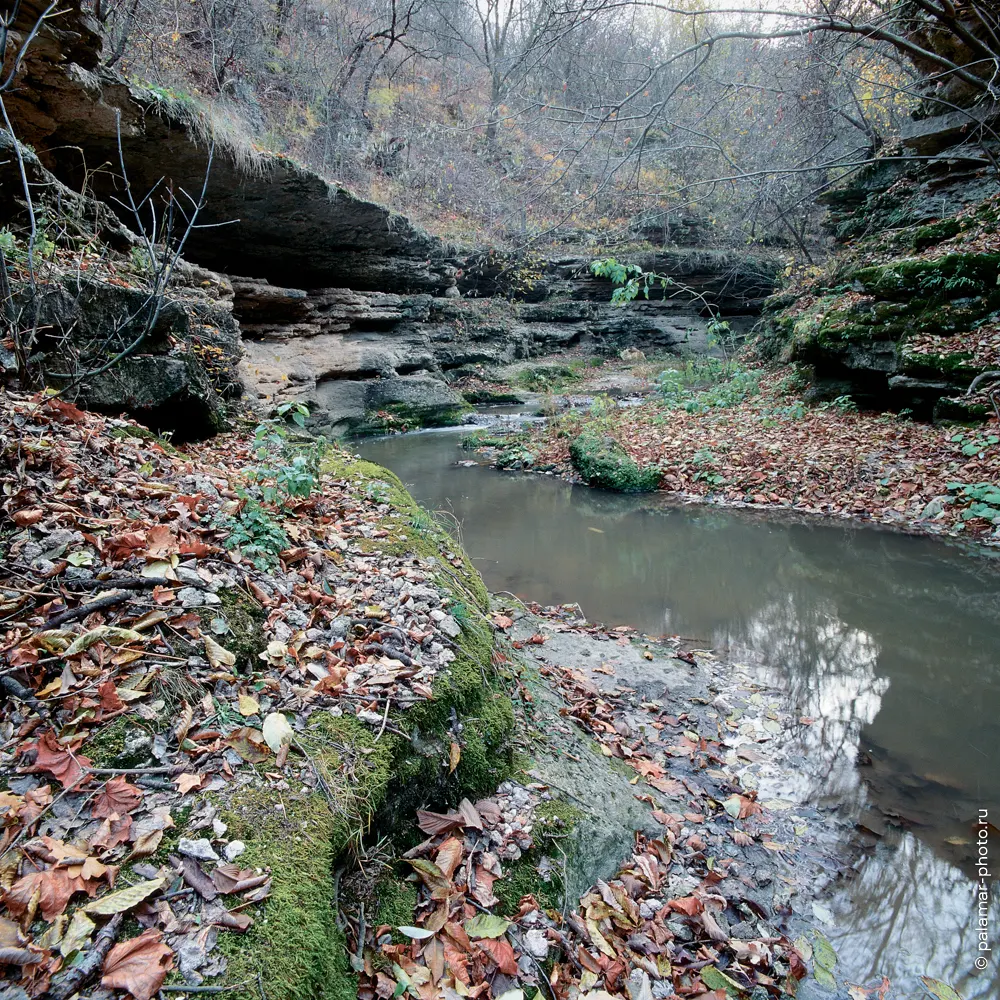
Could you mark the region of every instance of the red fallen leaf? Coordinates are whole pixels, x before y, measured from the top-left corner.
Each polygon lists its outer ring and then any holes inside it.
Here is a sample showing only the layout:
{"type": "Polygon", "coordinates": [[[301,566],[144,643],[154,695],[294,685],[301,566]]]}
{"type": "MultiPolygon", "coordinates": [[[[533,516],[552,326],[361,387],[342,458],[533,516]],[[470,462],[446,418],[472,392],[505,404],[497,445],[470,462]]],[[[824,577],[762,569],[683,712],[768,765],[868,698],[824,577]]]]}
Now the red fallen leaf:
{"type": "Polygon", "coordinates": [[[685,793],[685,788],[682,783],[675,779],[660,777],[647,777],[648,784],[665,794],[675,798],[682,798],[685,793]]]}
{"type": "Polygon", "coordinates": [[[44,513],[40,508],[30,508],[18,511],[12,515],[12,519],[17,526],[22,527],[27,527],[37,523],[42,520],[44,513]]]}
{"type": "Polygon", "coordinates": [[[85,423],[88,419],[87,414],[72,404],[56,398],[48,398],[45,404],[45,409],[53,416],[58,418],[61,422],[77,424],[85,423]]]}
{"type": "Polygon", "coordinates": [[[417,825],[422,832],[432,835],[447,833],[462,828],[466,825],[465,817],[460,813],[452,812],[445,814],[424,810],[417,810],[417,825]]]}
{"type": "Polygon", "coordinates": [[[51,787],[47,784],[25,793],[25,800],[18,813],[19,819],[28,827],[52,804],[53,798],[51,787]]]}
{"type": "Polygon", "coordinates": [[[787,950],[791,977],[796,980],[802,980],[808,975],[808,969],[800,953],[793,947],[789,947],[787,950]]]}
{"type": "Polygon", "coordinates": [[[537,632],[526,640],[529,644],[542,645],[547,641],[547,637],[537,632]]]}
{"type": "Polygon", "coordinates": [[[60,744],[54,732],[48,731],[40,736],[36,742],[22,746],[22,753],[31,749],[37,749],[37,754],[34,765],[26,770],[33,771],[46,771],[51,774],[66,788],[75,788],[90,778],[87,769],[93,764],[89,758],[73,753],[72,746],[79,746],[81,740],[69,746],[60,744]]]}
{"type": "Polygon", "coordinates": [[[75,892],[85,890],[84,879],[71,877],[66,868],[54,868],[30,873],[20,878],[2,895],[9,912],[15,916],[21,916],[32,906],[33,900],[37,900],[37,906],[45,920],[50,921],[65,911],[70,899],[75,892]]]}
{"type": "Polygon", "coordinates": [[[109,850],[129,840],[131,835],[132,817],[127,815],[121,818],[118,814],[113,814],[109,817],[105,818],[98,830],[91,838],[89,842],[91,847],[99,847],[109,850]]]}
{"type": "Polygon", "coordinates": [[[126,816],[143,800],[143,792],[138,788],[130,784],[124,776],[116,776],[107,781],[104,787],[95,799],[92,810],[92,816],[96,818],[106,818],[126,816]]]}
{"type": "Polygon", "coordinates": [[[662,768],[653,761],[640,758],[632,758],[628,762],[632,767],[645,777],[660,778],[664,773],[662,768]]]}
{"type": "Polygon", "coordinates": [[[137,1000],[150,1000],[159,990],[173,965],[173,951],[163,943],[163,934],[158,930],[151,927],[135,938],[115,945],[105,960],[101,985],[110,989],[125,989],[137,1000]]]}
{"type": "Polygon", "coordinates": [[[111,559],[118,561],[128,558],[135,551],[146,547],[146,534],[141,531],[130,531],[108,537],[104,542],[104,547],[111,559]]]}
{"type": "Polygon", "coordinates": [[[98,686],[97,691],[102,709],[108,712],[117,712],[122,710],[126,707],[124,702],[119,697],[115,686],[111,679],[103,682],[98,686]]]}
{"type": "Polygon", "coordinates": [[[193,555],[198,558],[203,558],[211,554],[212,552],[217,551],[215,547],[196,539],[189,539],[180,543],[180,553],[186,555],[193,555]]]}
{"type": "Polygon", "coordinates": [[[455,977],[467,986],[471,986],[467,960],[467,952],[457,945],[452,938],[445,936],[442,941],[445,963],[455,977]]]}
{"type": "Polygon", "coordinates": [[[20,667],[29,667],[34,666],[39,657],[39,650],[22,646],[8,654],[8,661],[11,666],[20,667]]]}
{"type": "Polygon", "coordinates": [[[179,542],[168,525],[155,525],[147,530],[146,535],[147,549],[146,554],[148,559],[152,561],[164,559],[179,552],[179,542]]]}
{"type": "Polygon", "coordinates": [[[464,848],[462,841],[454,837],[450,837],[441,844],[435,857],[435,862],[445,877],[450,880],[453,876],[456,869],[461,862],[464,848]]]}
{"type": "Polygon", "coordinates": [[[503,630],[511,628],[515,621],[509,616],[497,613],[492,616],[493,623],[499,628],[503,630]]]}
{"type": "Polygon", "coordinates": [[[762,812],[762,807],[755,801],[745,796],[739,795],[740,808],[738,815],[738,819],[745,819],[751,816],[762,812]]]}
{"type": "Polygon", "coordinates": [[[667,907],[673,911],[683,913],[689,916],[694,916],[700,913],[704,908],[701,900],[694,896],[688,896],[667,901],[667,907]]]}
{"type": "Polygon", "coordinates": [[[483,939],[476,942],[477,946],[482,950],[486,952],[496,965],[501,973],[511,976],[516,976],[518,972],[517,960],[511,944],[504,938],[496,939],[483,939]]]}

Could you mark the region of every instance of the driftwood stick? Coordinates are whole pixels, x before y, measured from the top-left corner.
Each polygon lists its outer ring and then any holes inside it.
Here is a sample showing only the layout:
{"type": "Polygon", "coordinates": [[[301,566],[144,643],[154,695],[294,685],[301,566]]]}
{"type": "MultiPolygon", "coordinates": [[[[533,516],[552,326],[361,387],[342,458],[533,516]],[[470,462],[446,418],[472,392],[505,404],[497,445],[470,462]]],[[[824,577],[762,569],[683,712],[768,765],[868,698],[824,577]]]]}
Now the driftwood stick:
{"type": "Polygon", "coordinates": [[[80,964],[67,970],[65,974],[57,979],[43,996],[43,1000],[66,1000],[79,990],[88,980],[100,970],[108,953],[115,941],[124,918],[124,914],[116,914],[98,933],[92,948],[84,957],[80,964]]]}

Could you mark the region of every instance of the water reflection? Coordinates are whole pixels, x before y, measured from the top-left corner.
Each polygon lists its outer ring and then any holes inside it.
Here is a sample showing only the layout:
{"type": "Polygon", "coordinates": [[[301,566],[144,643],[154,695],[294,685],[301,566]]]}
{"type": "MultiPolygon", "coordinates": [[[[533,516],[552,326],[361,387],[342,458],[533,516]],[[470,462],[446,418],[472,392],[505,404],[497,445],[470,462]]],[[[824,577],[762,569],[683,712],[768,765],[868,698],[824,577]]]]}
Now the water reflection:
{"type": "MultiPolygon", "coordinates": [[[[788,692],[802,715],[816,719],[802,734],[813,768],[799,777],[812,783],[794,791],[812,799],[850,803],[872,829],[888,818],[912,832],[889,834],[836,902],[843,975],[856,981],[882,972],[913,987],[915,975],[962,978],[975,956],[965,937],[971,922],[971,826],[981,807],[1000,817],[1000,579],[989,560],[975,559],[940,543],[871,530],[693,507],[679,508],[572,487],[547,477],[499,475],[453,465],[464,456],[454,435],[426,434],[364,443],[365,455],[394,469],[427,507],[452,511],[461,524],[463,539],[491,589],[547,603],[579,602],[590,618],[687,636],[751,663],[788,692]]],[[[1000,995],[991,976],[967,982],[967,996],[1000,995]]]]}
{"type": "MultiPolygon", "coordinates": [[[[932,849],[915,836],[891,830],[879,844],[874,857],[862,867],[857,877],[833,901],[833,919],[827,929],[830,941],[842,959],[849,955],[855,982],[871,982],[886,974],[898,989],[916,985],[915,975],[925,974],[953,985],[968,1000],[997,996],[995,971],[978,972],[973,964],[978,956],[972,883],[958,867],[942,862],[932,849]]],[[[990,918],[992,928],[1000,928],[1000,900],[994,898],[990,918]]]]}

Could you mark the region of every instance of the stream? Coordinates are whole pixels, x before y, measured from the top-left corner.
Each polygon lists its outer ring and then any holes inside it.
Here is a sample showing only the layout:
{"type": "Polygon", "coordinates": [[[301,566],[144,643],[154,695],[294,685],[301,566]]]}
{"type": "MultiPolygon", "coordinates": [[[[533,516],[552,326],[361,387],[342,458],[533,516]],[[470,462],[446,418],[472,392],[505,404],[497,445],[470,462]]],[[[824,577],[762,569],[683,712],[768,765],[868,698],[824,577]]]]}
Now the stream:
{"type": "MultiPolygon", "coordinates": [[[[783,795],[839,811],[872,832],[851,877],[842,881],[810,914],[838,953],[837,981],[869,985],[886,974],[898,996],[917,991],[922,974],[943,980],[970,998],[1000,997],[999,955],[977,950],[975,885],[976,823],[982,810],[1000,827],[1000,567],[995,559],[942,542],[857,525],[666,502],[666,498],[607,494],[543,475],[501,473],[457,464],[475,457],[459,447],[468,427],[355,442],[362,455],[393,470],[426,508],[455,515],[463,542],[490,589],[546,604],[579,603],[589,620],[631,625],[651,635],[674,634],[751,667],[786,696],[800,715],[815,720],[804,728],[803,749],[811,765],[783,795]],[[985,956],[985,972],[974,966],[985,956]]],[[[1000,950],[1000,908],[994,880],[990,914],[991,942],[1000,950]]],[[[1000,875],[1000,829],[990,827],[991,875],[1000,875]]]]}

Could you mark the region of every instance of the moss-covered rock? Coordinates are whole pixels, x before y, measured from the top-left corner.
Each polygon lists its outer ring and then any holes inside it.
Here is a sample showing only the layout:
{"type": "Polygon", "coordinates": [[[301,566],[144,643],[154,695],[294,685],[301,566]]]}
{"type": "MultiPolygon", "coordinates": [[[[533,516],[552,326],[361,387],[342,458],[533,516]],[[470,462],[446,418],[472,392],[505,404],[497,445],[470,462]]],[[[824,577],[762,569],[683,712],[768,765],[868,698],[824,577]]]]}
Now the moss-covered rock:
{"type": "Polygon", "coordinates": [[[217,596],[221,600],[220,615],[228,627],[225,637],[226,647],[235,654],[237,669],[248,669],[258,666],[257,656],[265,647],[263,626],[267,616],[261,604],[244,590],[237,589],[222,589],[217,596]]]}
{"type": "Polygon", "coordinates": [[[623,492],[646,492],[655,490],[658,486],[661,476],[660,470],[652,467],[642,468],[631,458],[620,443],[608,436],[585,430],[576,437],[570,445],[570,457],[574,468],[589,486],[623,492]]]}

